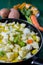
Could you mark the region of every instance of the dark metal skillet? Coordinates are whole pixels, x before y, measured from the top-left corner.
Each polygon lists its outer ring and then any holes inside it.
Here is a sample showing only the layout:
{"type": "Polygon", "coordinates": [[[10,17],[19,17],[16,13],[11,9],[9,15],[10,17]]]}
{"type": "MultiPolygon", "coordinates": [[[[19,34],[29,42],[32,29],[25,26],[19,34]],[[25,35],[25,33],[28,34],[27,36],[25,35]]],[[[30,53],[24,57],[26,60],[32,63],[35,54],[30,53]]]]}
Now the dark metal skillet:
{"type": "MultiPolygon", "coordinates": [[[[28,22],[23,20],[17,19],[0,19],[0,23],[1,22],[5,23],[7,20],[7,23],[13,22],[17,23],[18,21],[21,25],[21,23],[25,23],[27,28],[31,29],[32,30],[37,33],[38,33],[39,38],[40,36],[39,48],[39,52],[38,50],[37,54],[33,55],[32,57],[28,59],[24,59],[24,60],[20,62],[14,63],[12,64],[24,64],[28,63],[31,64],[29,63],[34,64],[32,63],[39,65],[43,65],[43,64],[37,62],[33,62],[33,60],[37,58],[36,55],[39,53],[42,46],[42,37],[41,32],[32,25],[28,23],[26,23],[28,22]]],[[[2,63],[1,61],[0,63],[2,63]]]]}

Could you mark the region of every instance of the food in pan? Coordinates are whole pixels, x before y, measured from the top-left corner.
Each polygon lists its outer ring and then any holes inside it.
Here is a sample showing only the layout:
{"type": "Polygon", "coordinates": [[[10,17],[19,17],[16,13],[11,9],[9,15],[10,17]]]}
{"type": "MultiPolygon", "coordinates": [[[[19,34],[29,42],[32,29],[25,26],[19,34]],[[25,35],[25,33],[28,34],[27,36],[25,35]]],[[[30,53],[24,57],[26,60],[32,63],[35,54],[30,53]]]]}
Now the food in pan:
{"type": "Polygon", "coordinates": [[[21,25],[18,21],[17,23],[13,22],[11,23],[7,23],[9,24],[4,23],[0,23],[0,63],[1,61],[4,62],[19,62],[23,60],[24,59],[30,58],[31,57],[37,53],[39,49],[40,36],[39,38],[38,33],[36,33],[32,30],[28,28],[27,28],[25,23],[21,23],[21,25]]]}

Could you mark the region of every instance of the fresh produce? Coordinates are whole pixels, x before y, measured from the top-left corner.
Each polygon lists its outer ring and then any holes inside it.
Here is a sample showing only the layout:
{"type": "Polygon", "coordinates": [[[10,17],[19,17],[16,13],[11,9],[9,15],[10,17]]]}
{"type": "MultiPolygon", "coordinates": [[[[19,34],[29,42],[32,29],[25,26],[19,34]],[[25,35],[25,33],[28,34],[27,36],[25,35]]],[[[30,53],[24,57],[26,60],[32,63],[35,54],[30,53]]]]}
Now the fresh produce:
{"type": "Polygon", "coordinates": [[[13,8],[12,8],[8,16],[8,18],[12,18],[19,19],[20,15],[18,11],[19,10],[17,10],[13,8]]]}
{"type": "Polygon", "coordinates": [[[25,9],[30,9],[31,12],[32,10],[32,12],[37,18],[40,14],[37,8],[30,4],[24,3],[23,3],[17,8],[21,10],[25,7],[25,9]]]}
{"type": "Polygon", "coordinates": [[[8,17],[10,10],[6,9],[8,8],[4,8],[0,10],[0,15],[3,19],[4,18],[8,17]]]}
{"type": "Polygon", "coordinates": [[[36,17],[34,16],[36,15],[31,15],[31,18],[33,25],[41,31],[43,31],[43,27],[40,26],[38,22],[36,17]]]}
{"type": "Polygon", "coordinates": [[[3,18],[12,18],[19,19],[20,17],[20,11],[23,16],[24,17],[25,17],[27,21],[31,24],[32,24],[41,31],[43,31],[43,27],[40,26],[38,22],[36,16],[37,18],[40,14],[37,8],[30,4],[25,3],[19,4],[16,5],[12,8],[8,10],[7,8],[4,8],[0,10],[0,16],[3,18]]]}

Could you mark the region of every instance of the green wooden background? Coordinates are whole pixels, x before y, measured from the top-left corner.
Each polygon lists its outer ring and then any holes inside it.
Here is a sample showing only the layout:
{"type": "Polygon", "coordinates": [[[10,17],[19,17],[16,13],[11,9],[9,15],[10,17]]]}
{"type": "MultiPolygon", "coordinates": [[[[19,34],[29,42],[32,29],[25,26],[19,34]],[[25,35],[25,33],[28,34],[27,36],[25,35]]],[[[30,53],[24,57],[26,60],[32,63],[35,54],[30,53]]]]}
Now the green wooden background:
{"type": "MultiPolygon", "coordinates": [[[[39,22],[42,27],[43,25],[43,0],[0,0],[0,9],[5,8],[11,8],[16,4],[26,2],[26,3],[30,3],[37,7],[39,9],[40,13],[39,22]]],[[[38,56],[43,59],[43,45],[40,52],[40,54],[38,56]]],[[[43,32],[42,31],[42,33],[43,33],[43,32]]]]}

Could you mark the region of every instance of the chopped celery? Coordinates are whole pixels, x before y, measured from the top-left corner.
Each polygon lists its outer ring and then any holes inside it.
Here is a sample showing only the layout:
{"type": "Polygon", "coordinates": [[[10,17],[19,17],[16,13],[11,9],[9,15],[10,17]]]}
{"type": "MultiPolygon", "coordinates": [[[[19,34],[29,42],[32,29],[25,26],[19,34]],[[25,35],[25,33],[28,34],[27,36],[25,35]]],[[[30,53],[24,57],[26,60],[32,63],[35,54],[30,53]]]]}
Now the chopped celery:
{"type": "Polygon", "coordinates": [[[36,36],[34,35],[32,36],[33,40],[37,41],[36,40],[36,36]]]}
{"type": "Polygon", "coordinates": [[[11,44],[11,42],[12,41],[8,40],[8,44],[11,44]]]}
{"type": "Polygon", "coordinates": [[[26,45],[23,41],[20,41],[18,44],[22,47],[26,45]]]}
{"type": "Polygon", "coordinates": [[[25,16],[27,20],[31,25],[32,23],[32,22],[30,18],[31,17],[25,16]]]}
{"type": "Polygon", "coordinates": [[[17,43],[19,38],[18,36],[14,38],[14,43],[17,43]]]}
{"type": "Polygon", "coordinates": [[[4,51],[0,51],[0,56],[4,56],[5,54],[5,52],[4,51]]]}
{"type": "Polygon", "coordinates": [[[37,53],[38,51],[38,49],[34,49],[33,51],[32,49],[32,53],[33,55],[37,53]]]}

